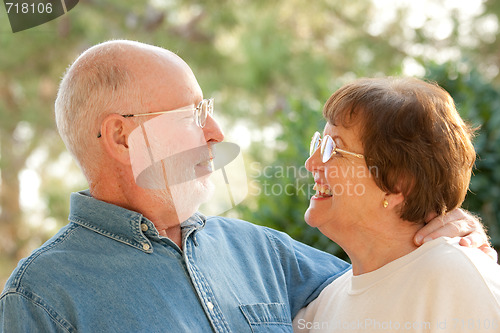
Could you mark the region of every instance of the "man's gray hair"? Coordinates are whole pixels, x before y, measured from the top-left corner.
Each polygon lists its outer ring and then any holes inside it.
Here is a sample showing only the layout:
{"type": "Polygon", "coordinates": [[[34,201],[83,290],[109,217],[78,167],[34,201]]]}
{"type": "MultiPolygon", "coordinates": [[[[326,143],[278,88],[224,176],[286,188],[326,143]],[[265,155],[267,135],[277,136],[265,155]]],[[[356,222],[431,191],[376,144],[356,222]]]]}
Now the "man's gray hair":
{"type": "Polygon", "coordinates": [[[55,104],[55,116],[58,130],[67,148],[80,166],[87,179],[93,174],[95,162],[99,155],[99,148],[91,149],[100,146],[96,144],[102,121],[108,114],[115,113],[125,114],[126,113],[139,112],[141,108],[138,87],[133,87],[134,77],[126,63],[127,53],[136,42],[124,41],[109,41],[92,47],[80,55],[73,64],[68,67],[61,81],[55,104]]]}

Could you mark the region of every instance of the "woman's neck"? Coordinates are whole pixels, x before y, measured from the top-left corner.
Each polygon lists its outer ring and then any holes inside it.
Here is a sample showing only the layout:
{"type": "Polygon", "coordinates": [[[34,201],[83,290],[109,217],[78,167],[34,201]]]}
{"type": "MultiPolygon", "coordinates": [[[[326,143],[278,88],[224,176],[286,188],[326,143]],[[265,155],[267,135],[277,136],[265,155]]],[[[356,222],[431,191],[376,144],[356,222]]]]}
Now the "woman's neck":
{"type": "Polygon", "coordinates": [[[378,223],[372,220],[369,224],[353,223],[351,230],[339,230],[338,228],[326,235],[344,249],[351,261],[353,270],[353,275],[359,275],[373,271],[413,251],[418,248],[413,241],[414,235],[425,223],[418,224],[398,219],[383,219],[378,223]]]}

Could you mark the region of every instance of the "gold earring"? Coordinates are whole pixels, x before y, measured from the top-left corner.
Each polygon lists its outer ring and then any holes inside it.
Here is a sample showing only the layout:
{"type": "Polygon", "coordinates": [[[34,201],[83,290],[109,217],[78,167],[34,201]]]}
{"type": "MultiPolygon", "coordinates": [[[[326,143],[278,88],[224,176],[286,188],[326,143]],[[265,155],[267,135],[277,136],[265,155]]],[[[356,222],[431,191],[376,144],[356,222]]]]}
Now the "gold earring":
{"type": "Polygon", "coordinates": [[[384,198],[383,203],[383,207],[386,208],[389,206],[389,203],[386,198],[384,198]]]}

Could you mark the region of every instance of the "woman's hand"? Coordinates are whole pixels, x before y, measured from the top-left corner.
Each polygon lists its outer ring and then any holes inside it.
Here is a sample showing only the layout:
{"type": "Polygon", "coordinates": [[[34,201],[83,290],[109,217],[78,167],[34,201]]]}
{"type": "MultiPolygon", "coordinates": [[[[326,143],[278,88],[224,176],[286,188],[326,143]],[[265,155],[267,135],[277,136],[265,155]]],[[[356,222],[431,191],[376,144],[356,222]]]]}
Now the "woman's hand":
{"type": "Polygon", "coordinates": [[[496,262],[498,259],[498,253],[492,248],[487,235],[482,224],[480,223],[479,218],[464,210],[458,208],[444,215],[436,217],[431,220],[422,228],[416,234],[414,240],[415,244],[419,246],[426,242],[443,236],[450,237],[462,237],[459,244],[463,246],[470,247],[479,248],[496,262]]]}

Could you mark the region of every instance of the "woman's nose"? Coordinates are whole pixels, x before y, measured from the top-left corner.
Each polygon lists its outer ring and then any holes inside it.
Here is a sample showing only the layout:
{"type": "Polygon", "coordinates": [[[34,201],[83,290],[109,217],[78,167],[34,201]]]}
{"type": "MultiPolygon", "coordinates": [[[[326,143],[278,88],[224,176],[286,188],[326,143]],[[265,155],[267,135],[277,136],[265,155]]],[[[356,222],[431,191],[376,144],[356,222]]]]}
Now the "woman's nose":
{"type": "Polygon", "coordinates": [[[321,160],[320,155],[320,149],[318,148],[313,153],[306,161],[305,164],[306,169],[311,173],[315,171],[320,171],[322,170],[324,165],[321,160]]]}

